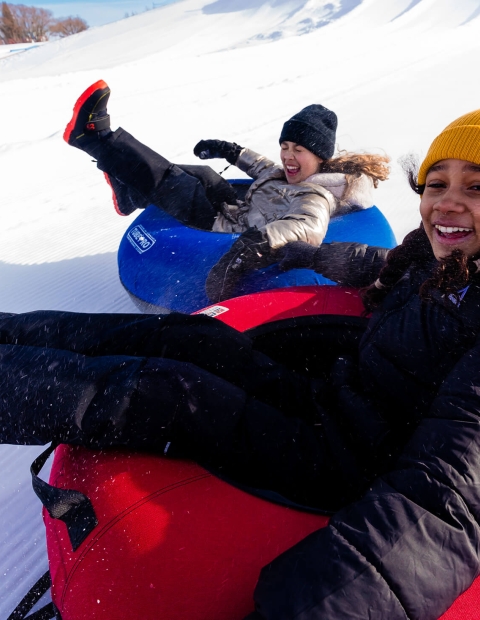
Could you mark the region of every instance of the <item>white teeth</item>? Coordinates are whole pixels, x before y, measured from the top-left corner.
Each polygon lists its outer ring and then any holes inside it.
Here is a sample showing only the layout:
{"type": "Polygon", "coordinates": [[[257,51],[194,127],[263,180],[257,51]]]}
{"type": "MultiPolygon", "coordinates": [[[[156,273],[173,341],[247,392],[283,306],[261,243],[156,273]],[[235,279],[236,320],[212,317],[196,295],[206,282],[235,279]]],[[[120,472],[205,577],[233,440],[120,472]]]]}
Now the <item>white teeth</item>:
{"type": "Polygon", "coordinates": [[[464,232],[470,232],[474,229],[469,228],[455,227],[446,227],[438,225],[435,225],[435,227],[439,232],[443,233],[464,232]]]}

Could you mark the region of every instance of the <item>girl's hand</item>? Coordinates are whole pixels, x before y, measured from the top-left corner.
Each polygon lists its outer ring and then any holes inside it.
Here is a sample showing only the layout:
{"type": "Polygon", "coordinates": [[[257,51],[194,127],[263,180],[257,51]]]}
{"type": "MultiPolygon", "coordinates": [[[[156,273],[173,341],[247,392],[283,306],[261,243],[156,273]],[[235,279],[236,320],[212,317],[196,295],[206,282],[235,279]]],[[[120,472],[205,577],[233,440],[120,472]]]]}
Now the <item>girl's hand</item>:
{"type": "Polygon", "coordinates": [[[223,158],[227,160],[230,164],[235,165],[239,155],[243,148],[235,143],[232,143],[215,139],[210,139],[208,140],[202,140],[196,144],[193,151],[195,156],[199,157],[200,159],[223,158]]]}
{"type": "Polygon", "coordinates": [[[302,241],[296,241],[287,244],[275,252],[279,259],[279,266],[281,270],[286,271],[293,269],[314,269],[314,260],[318,247],[302,241]]]}

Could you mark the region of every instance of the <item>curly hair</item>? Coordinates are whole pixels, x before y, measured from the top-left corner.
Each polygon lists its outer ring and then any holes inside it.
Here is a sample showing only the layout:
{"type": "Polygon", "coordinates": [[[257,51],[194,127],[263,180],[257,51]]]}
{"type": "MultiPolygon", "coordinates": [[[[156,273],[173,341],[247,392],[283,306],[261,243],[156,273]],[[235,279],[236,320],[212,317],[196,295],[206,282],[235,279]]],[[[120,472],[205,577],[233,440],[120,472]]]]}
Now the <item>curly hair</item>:
{"type": "Polygon", "coordinates": [[[418,184],[417,180],[418,176],[419,164],[418,158],[414,153],[410,153],[400,158],[399,162],[406,176],[411,189],[417,194],[421,196],[424,192],[425,188],[425,184],[418,184]]]}
{"type": "Polygon", "coordinates": [[[353,153],[345,151],[340,151],[340,154],[323,162],[321,168],[321,172],[350,174],[357,176],[364,174],[372,178],[374,187],[378,187],[378,182],[386,180],[389,177],[390,169],[389,165],[390,159],[387,155],[382,155],[363,153],[353,153]]]}
{"type": "MultiPolygon", "coordinates": [[[[374,283],[360,291],[363,303],[368,313],[379,307],[388,293],[401,278],[409,268],[415,265],[420,267],[426,265],[435,258],[429,240],[422,223],[419,228],[414,230],[408,234],[400,245],[388,252],[386,262],[379,275],[378,279],[374,283]]],[[[437,290],[447,298],[452,295],[458,299],[458,290],[466,286],[471,277],[480,273],[480,261],[477,256],[468,257],[461,250],[457,249],[447,256],[439,260],[431,275],[421,286],[419,290],[420,299],[427,302],[432,300],[432,291],[437,290]]],[[[413,158],[409,156],[401,161],[409,181],[410,185],[417,194],[422,194],[425,187],[417,185],[417,167],[413,158]]]]}

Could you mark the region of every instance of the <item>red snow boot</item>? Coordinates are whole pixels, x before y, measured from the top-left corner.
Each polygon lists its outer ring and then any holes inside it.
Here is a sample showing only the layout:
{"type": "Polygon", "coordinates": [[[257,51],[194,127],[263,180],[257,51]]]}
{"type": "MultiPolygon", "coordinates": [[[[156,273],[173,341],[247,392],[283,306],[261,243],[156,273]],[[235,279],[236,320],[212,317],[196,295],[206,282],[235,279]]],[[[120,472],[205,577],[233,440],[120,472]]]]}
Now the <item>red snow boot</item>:
{"type": "Polygon", "coordinates": [[[103,133],[110,131],[110,118],[107,112],[107,104],[110,94],[110,88],[103,80],[99,80],[84,91],[75,104],[73,111],[73,115],[64,132],[63,138],[69,145],[79,148],[83,150],[87,143],[91,143],[92,139],[98,139],[103,133]]]}

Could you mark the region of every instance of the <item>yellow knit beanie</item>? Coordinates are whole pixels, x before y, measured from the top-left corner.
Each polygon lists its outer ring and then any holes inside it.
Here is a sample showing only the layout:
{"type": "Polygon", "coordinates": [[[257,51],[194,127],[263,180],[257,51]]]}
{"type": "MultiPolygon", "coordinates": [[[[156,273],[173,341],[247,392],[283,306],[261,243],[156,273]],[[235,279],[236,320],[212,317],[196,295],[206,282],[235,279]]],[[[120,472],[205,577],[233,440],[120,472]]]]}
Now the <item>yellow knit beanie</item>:
{"type": "Polygon", "coordinates": [[[431,145],[426,156],[420,167],[417,181],[419,185],[424,185],[428,171],[432,165],[441,160],[448,159],[458,159],[468,161],[480,165],[480,110],[476,110],[458,118],[446,127],[435,139],[431,145]]]}

